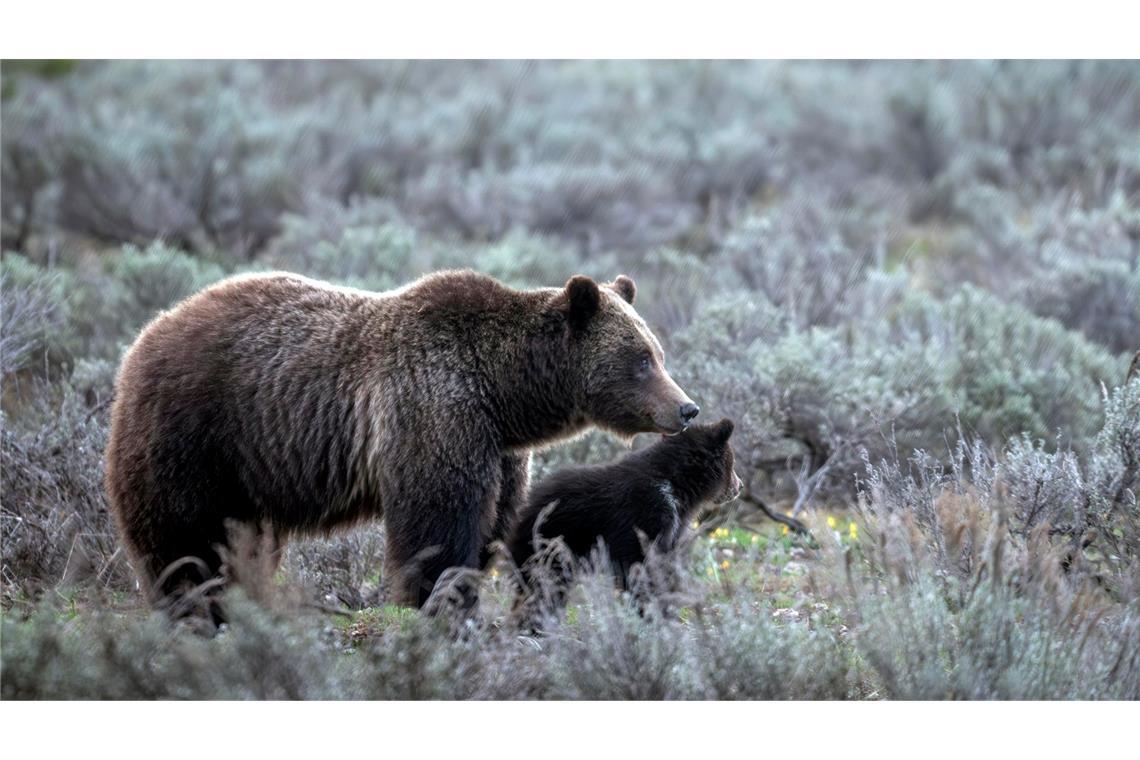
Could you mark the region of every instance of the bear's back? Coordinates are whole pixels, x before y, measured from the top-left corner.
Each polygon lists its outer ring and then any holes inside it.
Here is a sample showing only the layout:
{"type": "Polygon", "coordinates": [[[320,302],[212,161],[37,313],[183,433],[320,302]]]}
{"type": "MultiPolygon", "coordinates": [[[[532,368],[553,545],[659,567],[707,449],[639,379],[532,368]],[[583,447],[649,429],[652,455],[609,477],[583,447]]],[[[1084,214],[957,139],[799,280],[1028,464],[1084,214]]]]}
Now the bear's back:
{"type": "Polygon", "coordinates": [[[361,455],[348,436],[359,423],[357,384],[365,381],[355,369],[362,352],[359,334],[375,318],[379,299],[362,291],[334,288],[291,275],[259,274],[228,279],[191,297],[155,318],[143,331],[123,361],[117,382],[108,453],[108,489],[121,501],[149,489],[157,461],[163,471],[177,472],[183,482],[170,486],[201,491],[202,500],[225,501],[233,518],[270,516],[297,527],[335,520],[333,512],[358,513],[352,501],[359,496],[360,485],[353,482],[361,455]]]}

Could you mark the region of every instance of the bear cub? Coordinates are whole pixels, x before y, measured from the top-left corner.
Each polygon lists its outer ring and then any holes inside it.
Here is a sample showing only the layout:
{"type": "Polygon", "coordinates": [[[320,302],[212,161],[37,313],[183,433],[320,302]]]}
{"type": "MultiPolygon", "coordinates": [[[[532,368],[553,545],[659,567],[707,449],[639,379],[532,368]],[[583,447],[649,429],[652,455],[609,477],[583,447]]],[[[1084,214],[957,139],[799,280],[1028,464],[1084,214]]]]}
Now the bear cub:
{"type": "MultiPolygon", "coordinates": [[[[725,503],[737,497],[742,485],[733,468],[734,458],[729,442],[734,426],[732,420],[724,419],[714,424],[696,425],[608,465],[580,466],[561,470],[534,487],[525,503],[507,546],[514,562],[522,571],[527,593],[536,595],[538,579],[534,566],[545,542],[560,537],[570,553],[579,559],[588,557],[599,541],[604,542],[617,582],[624,589],[629,589],[629,571],[634,564],[644,562],[649,546],[659,553],[672,551],[686,523],[703,502],[725,503]]],[[[563,589],[555,589],[551,601],[561,607],[563,589]]]]}

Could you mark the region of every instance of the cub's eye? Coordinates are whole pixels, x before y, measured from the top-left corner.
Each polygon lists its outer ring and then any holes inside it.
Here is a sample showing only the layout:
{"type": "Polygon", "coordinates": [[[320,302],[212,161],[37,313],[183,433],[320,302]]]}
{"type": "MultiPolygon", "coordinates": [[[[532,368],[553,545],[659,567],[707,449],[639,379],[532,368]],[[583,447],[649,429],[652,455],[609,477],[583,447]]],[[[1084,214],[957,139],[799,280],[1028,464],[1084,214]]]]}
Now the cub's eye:
{"type": "Polygon", "coordinates": [[[641,372],[646,373],[650,370],[650,359],[647,355],[646,357],[642,357],[639,364],[639,368],[641,372]]]}

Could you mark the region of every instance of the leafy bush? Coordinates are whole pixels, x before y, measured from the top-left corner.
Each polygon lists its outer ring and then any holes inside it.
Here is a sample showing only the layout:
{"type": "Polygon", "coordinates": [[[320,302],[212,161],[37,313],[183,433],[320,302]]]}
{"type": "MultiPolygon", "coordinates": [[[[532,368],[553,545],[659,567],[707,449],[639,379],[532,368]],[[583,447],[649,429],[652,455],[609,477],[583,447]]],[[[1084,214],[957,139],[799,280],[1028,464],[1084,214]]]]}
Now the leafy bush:
{"type": "Polygon", "coordinates": [[[68,272],[65,283],[57,292],[69,319],[63,335],[70,336],[68,349],[74,359],[89,357],[117,361],[121,352],[137,335],[141,328],[161,311],[205,286],[222,279],[225,271],[220,267],[159,243],[155,243],[144,249],[129,246],[98,256],[94,261],[96,268],[68,272]]]}
{"type": "Polygon", "coordinates": [[[295,262],[285,268],[312,272],[316,277],[375,290],[386,290],[394,287],[406,276],[415,248],[415,231],[393,226],[363,226],[344,229],[337,240],[317,243],[302,262],[295,262]]]}
{"type": "Polygon", "coordinates": [[[1071,441],[1083,443],[1097,430],[1101,422],[1096,400],[1101,385],[1118,383],[1124,376],[1123,363],[1052,320],[1035,318],[1021,307],[1004,304],[999,298],[967,285],[943,303],[922,299],[910,299],[896,323],[896,334],[922,342],[940,358],[939,376],[953,394],[962,423],[991,443],[1024,432],[1039,438],[1049,437],[1057,430],[1065,431],[1071,441]]]}
{"type": "MultiPolygon", "coordinates": [[[[981,444],[959,440],[949,470],[919,451],[905,463],[893,458],[867,467],[859,499],[871,540],[858,543],[855,563],[848,559],[836,583],[854,610],[857,645],[889,697],[908,699],[1134,698],[1140,688],[1140,663],[1135,650],[1136,555],[1118,555],[1112,568],[1074,556],[1069,540],[1075,515],[1085,521],[1091,493],[1105,493],[1104,484],[1091,484],[1086,473],[1101,469],[1099,451],[1083,462],[1068,450],[1047,454],[1036,444],[1021,438],[998,456],[981,444]]],[[[1120,431],[1120,395],[1109,403],[1108,439],[1120,431]]],[[[1138,430],[1134,408],[1125,427],[1138,430]]],[[[1109,549],[1097,539],[1089,544],[1109,549]]]]}
{"type": "Polygon", "coordinates": [[[384,554],[384,535],[382,530],[373,527],[356,529],[346,534],[323,539],[298,541],[288,545],[282,565],[284,572],[303,587],[318,594],[321,600],[354,610],[378,605],[381,600],[381,572],[384,554]]]}
{"type": "Polygon", "coordinates": [[[680,62],[643,65],[604,62],[484,63],[111,62],[81,64],[64,76],[45,81],[6,71],[6,80],[22,77],[5,104],[4,166],[6,244],[20,246],[54,223],[113,242],[144,244],[159,236],[191,252],[225,251],[240,259],[257,254],[281,229],[282,214],[383,197],[415,227],[448,231],[468,240],[489,241],[520,227],[572,240],[586,254],[667,244],[717,246],[757,201],[775,190],[812,187],[887,200],[898,187],[919,190],[949,178],[948,190],[986,182],[1034,199],[1068,189],[1099,201],[1115,190],[1134,193],[1140,170],[1134,159],[1136,67],[1121,63],[870,63],[680,62]]]}
{"type": "Polygon", "coordinates": [[[99,588],[127,589],[135,587],[108,510],[102,484],[102,454],[106,441],[105,408],[89,409],[79,395],[65,387],[62,398],[42,396],[38,399],[39,416],[17,424],[5,415],[3,420],[0,475],[4,497],[0,512],[4,550],[2,567],[3,595],[6,602],[15,597],[32,597],[48,588],[93,585],[99,588]]]}
{"type": "Polygon", "coordinates": [[[9,253],[4,256],[0,272],[0,291],[3,295],[3,308],[0,312],[0,372],[6,379],[33,364],[45,367],[45,374],[69,360],[74,347],[68,344],[68,330],[71,313],[64,297],[71,278],[61,273],[48,273],[17,254],[9,253]]]}

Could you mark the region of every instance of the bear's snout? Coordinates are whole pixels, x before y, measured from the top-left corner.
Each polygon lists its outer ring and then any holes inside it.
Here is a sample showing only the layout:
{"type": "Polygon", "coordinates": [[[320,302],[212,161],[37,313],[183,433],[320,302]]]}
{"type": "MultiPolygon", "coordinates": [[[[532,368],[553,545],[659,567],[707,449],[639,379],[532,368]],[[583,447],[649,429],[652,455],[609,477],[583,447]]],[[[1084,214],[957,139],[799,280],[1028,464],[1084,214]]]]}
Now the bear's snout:
{"type": "Polygon", "coordinates": [[[679,410],[679,414],[683,424],[687,425],[699,414],[700,408],[698,405],[690,401],[681,405],[679,410]]]}
{"type": "Polygon", "coordinates": [[[672,435],[685,431],[700,412],[699,406],[684,396],[680,403],[674,402],[659,408],[658,413],[652,415],[653,422],[658,431],[666,435],[672,435]]]}
{"type": "Polygon", "coordinates": [[[731,474],[731,481],[727,488],[720,494],[718,498],[714,499],[714,503],[721,504],[727,503],[732,501],[738,497],[742,491],[743,483],[734,470],[731,474]]]}
{"type": "Polygon", "coordinates": [[[677,384],[666,372],[660,370],[657,379],[657,402],[653,407],[650,415],[657,432],[669,435],[677,434],[686,429],[699,414],[700,408],[677,384]]]}

